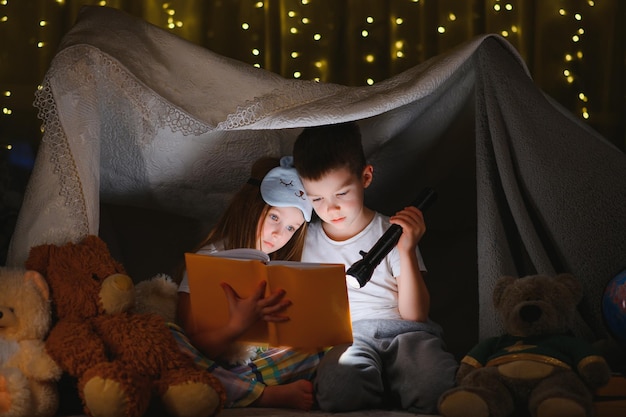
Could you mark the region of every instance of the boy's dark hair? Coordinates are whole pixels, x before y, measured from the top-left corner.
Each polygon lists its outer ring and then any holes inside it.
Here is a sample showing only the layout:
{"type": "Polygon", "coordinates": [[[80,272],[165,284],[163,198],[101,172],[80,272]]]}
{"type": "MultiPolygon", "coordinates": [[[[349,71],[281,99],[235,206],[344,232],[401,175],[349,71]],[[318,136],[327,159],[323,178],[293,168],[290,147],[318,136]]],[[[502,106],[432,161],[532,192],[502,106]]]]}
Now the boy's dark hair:
{"type": "Polygon", "coordinates": [[[294,165],[300,177],[311,180],[319,180],[323,175],[332,170],[346,168],[357,176],[361,175],[366,165],[366,161],[361,141],[360,129],[354,121],[338,124],[310,127],[305,128],[296,139],[293,150],[294,165]]]}

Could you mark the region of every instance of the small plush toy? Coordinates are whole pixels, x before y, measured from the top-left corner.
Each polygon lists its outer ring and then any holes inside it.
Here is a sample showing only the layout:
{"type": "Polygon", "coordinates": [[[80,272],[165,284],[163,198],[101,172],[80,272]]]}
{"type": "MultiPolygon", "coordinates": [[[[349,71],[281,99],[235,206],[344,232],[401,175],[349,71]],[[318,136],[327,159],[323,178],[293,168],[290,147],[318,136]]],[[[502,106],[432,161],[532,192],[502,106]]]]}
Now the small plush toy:
{"type": "Polygon", "coordinates": [[[48,285],[40,273],[19,268],[0,267],[0,417],[51,417],[57,412],[59,398],[57,384],[62,372],[60,368],[45,351],[44,340],[50,328],[51,318],[51,310],[48,285]]]}
{"type": "Polygon", "coordinates": [[[125,273],[123,266],[113,259],[105,243],[97,236],[88,236],[80,242],[61,245],[42,245],[32,248],[26,263],[27,267],[43,274],[50,286],[55,322],[46,341],[46,350],[69,376],[75,379],[76,387],[86,414],[101,417],[140,417],[145,413],[153,399],[158,400],[168,414],[177,417],[208,417],[218,413],[225,399],[225,393],[219,381],[207,372],[196,367],[191,358],[181,352],[173,336],[160,315],[135,313],[130,312],[134,304],[135,292],[133,282],[125,273]]]}
{"type": "Polygon", "coordinates": [[[503,319],[506,334],[485,340],[476,345],[462,360],[457,373],[458,386],[444,393],[439,400],[439,412],[447,417],[506,417],[521,409],[535,417],[588,417],[592,415],[593,405],[593,391],[607,383],[610,377],[610,370],[605,360],[595,352],[589,343],[568,334],[574,318],[576,306],[582,299],[582,284],[570,274],[561,274],[554,277],[541,275],[535,275],[519,278],[505,276],[499,279],[494,289],[493,300],[496,309],[503,319]]]}
{"type": "Polygon", "coordinates": [[[158,274],[148,280],[143,280],[135,285],[135,304],[132,311],[135,313],[152,313],[160,315],[167,322],[175,322],[178,298],[177,294],[178,286],[167,274],[158,274]]]}

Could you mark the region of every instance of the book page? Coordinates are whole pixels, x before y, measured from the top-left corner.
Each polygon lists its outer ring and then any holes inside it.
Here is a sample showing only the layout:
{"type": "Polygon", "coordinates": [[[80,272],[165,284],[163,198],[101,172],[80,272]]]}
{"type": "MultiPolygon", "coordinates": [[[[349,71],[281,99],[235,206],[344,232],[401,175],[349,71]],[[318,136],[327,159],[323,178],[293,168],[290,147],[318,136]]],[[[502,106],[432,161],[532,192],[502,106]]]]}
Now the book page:
{"type": "Polygon", "coordinates": [[[215,256],[223,258],[237,259],[248,260],[258,260],[267,263],[271,261],[269,255],[259,250],[250,248],[238,248],[236,249],[232,249],[220,251],[211,254],[208,256],[215,256]]]}
{"type": "MultiPolygon", "coordinates": [[[[228,323],[229,316],[228,303],[220,282],[229,283],[241,298],[246,298],[252,295],[261,281],[266,280],[265,273],[266,267],[264,263],[258,260],[237,260],[216,256],[185,253],[187,272],[190,290],[190,306],[196,330],[205,329],[213,329],[221,327],[228,323]]],[[[258,343],[267,343],[269,335],[267,323],[261,320],[248,330],[239,340],[243,342],[258,343]]]]}
{"type": "Polygon", "coordinates": [[[291,319],[287,322],[270,324],[276,335],[276,340],[272,341],[275,345],[305,348],[317,348],[352,342],[352,332],[345,276],[345,266],[341,264],[306,264],[290,263],[289,265],[272,263],[268,268],[270,290],[284,289],[286,293],[286,299],[292,300],[292,305],[285,312],[291,319]]]}

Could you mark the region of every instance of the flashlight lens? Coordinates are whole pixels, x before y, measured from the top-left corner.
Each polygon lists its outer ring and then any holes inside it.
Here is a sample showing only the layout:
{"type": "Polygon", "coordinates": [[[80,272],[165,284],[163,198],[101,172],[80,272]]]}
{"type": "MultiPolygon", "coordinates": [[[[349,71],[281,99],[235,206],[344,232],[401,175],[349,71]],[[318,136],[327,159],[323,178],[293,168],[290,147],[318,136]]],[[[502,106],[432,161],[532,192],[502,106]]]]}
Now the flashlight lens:
{"type": "Polygon", "coordinates": [[[362,288],[359,282],[355,277],[350,275],[346,275],[346,280],[349,286],[356,289],[362,288]]]}

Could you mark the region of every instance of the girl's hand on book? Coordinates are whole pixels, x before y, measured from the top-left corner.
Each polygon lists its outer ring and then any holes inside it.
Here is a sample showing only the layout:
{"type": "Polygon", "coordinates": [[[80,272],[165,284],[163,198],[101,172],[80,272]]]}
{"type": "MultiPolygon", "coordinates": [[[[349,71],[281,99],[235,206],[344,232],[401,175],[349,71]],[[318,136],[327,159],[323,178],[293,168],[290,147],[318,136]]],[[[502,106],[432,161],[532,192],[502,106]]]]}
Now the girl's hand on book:
{"type": "Polygon", "coordinates": [[[221,284],[228,302],[230,318],[228,325],[238,333],[242,333],[259,320],[275,322],[283,322],[289,320],[289,317],[281,314],[291,303],[289,300],[283,300],[285,293],[283,290],[277,290],[265,298],[266,282],[262,281],[259,285],[254,293],[250,296],[246,298],[240,297],[234,289],[229,285],[225,283],[221,284]]]}

